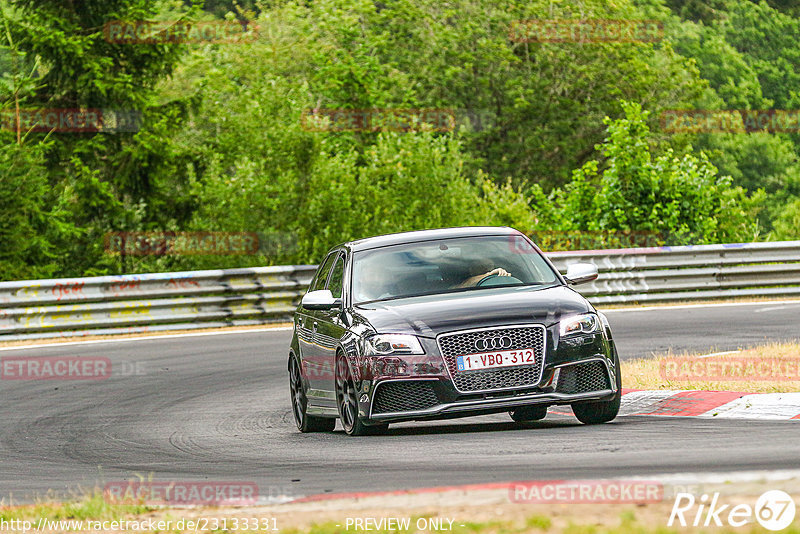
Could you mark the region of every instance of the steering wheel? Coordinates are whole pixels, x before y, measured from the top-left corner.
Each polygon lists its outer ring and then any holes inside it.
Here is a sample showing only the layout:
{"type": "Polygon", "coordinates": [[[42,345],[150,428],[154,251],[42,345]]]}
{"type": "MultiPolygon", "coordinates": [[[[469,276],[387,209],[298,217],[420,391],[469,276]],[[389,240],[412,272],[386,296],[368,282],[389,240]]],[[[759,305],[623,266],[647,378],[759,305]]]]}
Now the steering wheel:
{"type": "Polygon", "coordinates": [[[501,276],[497,274],[491,274],[484,277],[476,283],[476,287],[487,287],[503,285],[516,284],[522,284],[522,281],[512,276],[501,276]]]}

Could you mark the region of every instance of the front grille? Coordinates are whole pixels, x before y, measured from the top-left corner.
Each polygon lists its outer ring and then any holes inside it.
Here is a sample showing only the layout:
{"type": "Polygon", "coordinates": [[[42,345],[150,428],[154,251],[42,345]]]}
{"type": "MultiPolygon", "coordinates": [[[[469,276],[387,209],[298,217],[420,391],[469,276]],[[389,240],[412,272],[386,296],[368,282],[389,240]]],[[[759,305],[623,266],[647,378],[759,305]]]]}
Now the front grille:
{"type": "Polygon", "coordinates": [[[574,394],[610,389],[608,373],[605,365],[599,361],[585,363],[572,365],[561,368],[556,389],[557,393],[574,394]]]}
{"type": "Polygon", "coordinates": [[[433,381],[403,381],[383,382],[377,386],[377,391],[373,406],[373,414],[423,410],[440,404],[433,390],[433,381]]]}
{"type": "Polygon", "coordinates": [[[502,327],[461,333],[445,334],[438,338],[439,347],[457,390],[461,392],[470,392],[487,391],[537,385],[540,382],[545,351],[545,330],[543,326],[523,326],[521,327],[502,327]],[[501,350],[534,349],[535,363],[522,366],[459,372],[457,368],[457,356],[481,353],[475,346],[476,340],[496,336],[509,336],[513,342],[501,350]]]}

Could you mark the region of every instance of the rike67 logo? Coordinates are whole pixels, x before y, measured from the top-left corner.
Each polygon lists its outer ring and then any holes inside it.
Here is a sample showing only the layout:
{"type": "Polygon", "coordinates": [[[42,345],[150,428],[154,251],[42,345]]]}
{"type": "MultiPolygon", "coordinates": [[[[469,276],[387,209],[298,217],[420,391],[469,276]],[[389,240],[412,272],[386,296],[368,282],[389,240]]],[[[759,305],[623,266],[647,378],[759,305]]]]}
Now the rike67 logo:
{"type": "Polygon", "coordinates": [[[783,530],[792,524],[796,514],[795,504],[791,496],[782,490],[770,490],[761,495],[756,501],[754,506],[745,503],[735,504],[720,502],[720,493],[715,493],[711,496],[704,494],[697,500],[691,493],[677,493],[667,526],[672,526],[676,523],[683,527],[690,526],[696,527],[723,526],[741,527],[753,522],[757,522],[764,528],[771,531],[783,530]]]}

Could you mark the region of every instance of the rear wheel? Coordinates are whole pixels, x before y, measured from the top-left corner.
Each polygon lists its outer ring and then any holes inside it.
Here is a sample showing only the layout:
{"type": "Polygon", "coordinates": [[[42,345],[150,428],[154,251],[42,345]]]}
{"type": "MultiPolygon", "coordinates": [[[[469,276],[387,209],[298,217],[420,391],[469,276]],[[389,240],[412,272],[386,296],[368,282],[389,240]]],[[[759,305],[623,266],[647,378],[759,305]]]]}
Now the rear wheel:
{"type": "Polygon", "coordinates": [[[573,411],[577,419],[584,424],[600,424],[608,422],[616,418],[620,408],[622,392],[621,377],[619,359],[615,353],[614,357],[617,391],[612,399],[605,401],[595,401],[575,403],[571,405],[573,411]]]}
{"type": "Polygon", "coordinates": [[[509,413],[515,422],[521,423],[540,420],[545,418],[547,414],[548,405],[534,405],[532,406],[525,406],[517,408],[509,413]]]}
{"type": "Polygon", "coordinates": [[[317,432],[328,432],[333,431],[336,422],[335,418],[325,418],[309,415],[307,413],[308,402],[303,384],[299,366],[293,356],[289,364],[289,369],[290,391],[291,392],[293,413],[296,424],[299,430],[304,433],[317,432]]]}
{"type": "Polygon", "coordinates": [[[336,397],[338,409],[343,428],[348,435],[355,436],[372,435],[381,433],[388,428],[388,424],[376,425],[365,425],[362,421],[358,414],[358,403],[356,387],[347,361],[343,355],[339,354],[336,361],[336,397]]]}

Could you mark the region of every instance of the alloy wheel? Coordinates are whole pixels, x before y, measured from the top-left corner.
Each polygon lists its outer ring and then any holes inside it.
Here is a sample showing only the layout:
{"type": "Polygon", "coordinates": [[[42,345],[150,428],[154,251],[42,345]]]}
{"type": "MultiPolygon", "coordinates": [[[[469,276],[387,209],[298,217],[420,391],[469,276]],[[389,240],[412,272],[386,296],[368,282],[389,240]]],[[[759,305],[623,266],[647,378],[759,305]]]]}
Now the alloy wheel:
{"type": "Polygon", "coordinates": [[[306,403],[307,403],[303,389],[302,381],[297,363],[292,359],[290,366],[290,387],[292,396],[293,410],[295,420],[299,428],[301,428],[305,419],[306,403]]]}
{"type": "Polygon", "coordinates": [[[355,387],[346,361],[344,357],[340,356],[337,360],[336,383],[336,387],[337,403],[342,424],[346,431],[350,432],[356,424],[357,414],[357,403],[355,387]]]}

